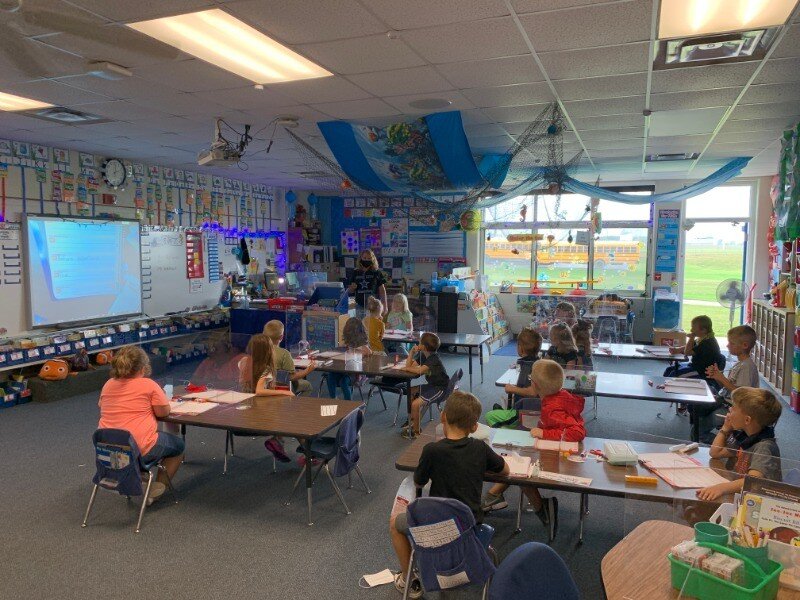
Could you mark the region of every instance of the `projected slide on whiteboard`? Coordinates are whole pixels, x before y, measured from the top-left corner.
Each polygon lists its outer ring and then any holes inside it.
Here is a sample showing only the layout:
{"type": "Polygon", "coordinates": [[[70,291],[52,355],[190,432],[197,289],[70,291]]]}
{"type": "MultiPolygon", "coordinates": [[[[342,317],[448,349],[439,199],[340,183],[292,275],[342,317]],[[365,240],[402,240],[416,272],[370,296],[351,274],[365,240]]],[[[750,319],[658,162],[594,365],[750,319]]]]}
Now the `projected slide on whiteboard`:
{"type": "Polygon", "coordinates": [[[138,221],[110,221],[28,216],[25,226],[26,242],[27,278],[30,302],[30,322],[32,327],[36,327],[125,316],[142,313],[140,234],[138,221]]]}

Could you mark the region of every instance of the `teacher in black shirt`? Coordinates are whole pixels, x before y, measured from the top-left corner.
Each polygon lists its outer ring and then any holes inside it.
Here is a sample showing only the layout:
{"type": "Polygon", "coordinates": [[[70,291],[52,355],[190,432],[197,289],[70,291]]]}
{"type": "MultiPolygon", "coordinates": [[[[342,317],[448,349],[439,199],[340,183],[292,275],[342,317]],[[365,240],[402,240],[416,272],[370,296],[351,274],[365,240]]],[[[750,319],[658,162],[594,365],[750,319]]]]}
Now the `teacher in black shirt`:
{"type": "Polygon", "coordinates": [[[369,297],[373,296],[380,300],[383,306],[383,317],[388,313],[387,293],[385,286],[387,279],[385,274],[379,267],[377,258],[372,250],[364,250],[360,253],[358,263],[348,282],[348,292],[355,295],[356,302],[362,309],[366,307],[366,302],[369,297]]]}

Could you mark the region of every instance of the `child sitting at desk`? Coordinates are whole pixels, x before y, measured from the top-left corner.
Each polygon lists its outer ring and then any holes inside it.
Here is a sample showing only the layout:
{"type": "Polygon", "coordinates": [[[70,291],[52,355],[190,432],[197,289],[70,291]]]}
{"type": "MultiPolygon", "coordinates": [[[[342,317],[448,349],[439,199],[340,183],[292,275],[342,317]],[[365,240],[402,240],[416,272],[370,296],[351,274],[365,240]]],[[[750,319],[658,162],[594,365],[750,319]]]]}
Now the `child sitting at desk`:
{"type": "Polygon", "coordinates": [[[578,358],[578,363],[589,370],[593,367],[592,350],[592,341],[591,336],[593,329],[592,322],[584,319],[578,319],[571,329],[576,343],[578,358]]]}
{"type": "Polygon", "coordinates": [[[750,355],[755,345],[757,337],[756,331],[751,326],[743,325],[730,329],[727,334],[728,342],[727,347],[730,354],[736,356],[738,361],[730,370],[727,376],[721,371],[717,365],[713,364],[706,369],[706,377],[715,380],[720,387],[719,396],[729,402],[732,392],[739,387],[759,387],[759,375],[756,365],[750,355]]]}
{"type": "MultiPolygon", "coordinates": [[[[580,442],[585,438],[586,434],[582,413],[585,402],[584,398],[563,389],[564,379],[564,371],[555,361],[545,359],[536,362],[532,369],[530,386],[520,392],[527,396],[539,396],[541,400],[541,415],[537,427],[531,429],[531,435],[536,438],[574,442],[580,442]]],[[[556,497],[543,498],[536,487],[524,486],[523,490],[536,514],[548,530],[550,542],[555,539],[558,525],[558,502],[556,497]]],[[[485,511],[498,510],[509,506],[503,495],[509,485],[505,484],[496,484],[489,490],[482,503],[482,507],[485,511]]]]}
{"type": "MultiPolygon", "coordinates": [[[[342,334],[342,341],[348,352],[353,352],[364,355],[371,355],[372,353],[369,343],[367,333],[362,320],[356,317],[352,317],[346,321],[342,334]]],[[[341,387],[342,395],[345,400],[351,400],[352,396],[352,391],[350,377],[347,375],[339,373],[327,373],[327,384],[330,398],[336,398],[337,387],[341,387]]]]}
{"type": "Polygon", "coordinates": [[[738,387],[731,395],[732,405],[723,425],[713,441],[710,451],[711,458],[726,458],[726,469],[734,471],[743,477],[698,490],[696,495],[702,500],[714,500],[726,494],[738,493],[742,490],[745,474],[777,481],[782,481],[780,453],[774,434],[774,427],[782,412],[781,402],[769,390],[749,387],[738,387]]]}
{"type": "MultiPolygon", "coordinates": [[[[391,309],[386,318],[386,325],[388,329],[402,331],[413,332],[413,316],[409,308],[408,300],[405,294],[399,293],[392,298],[391,309]]],[[[403,354],[407,354],[411,346],[407,344],[397,343],[386,344],[388,352],[392,352],[402,349],[403,354]]]]}
{"type": "Polygon", "coordinates": [[[385,325],[382,316],[383,310],[383,306],[380,300],[372,296],[368,298],[366,305],[367,315],[363,318],[363,322],[368,338],[370,347],[373,353],[384,353],[383,337],[385,330],[385,325]]]}
{"type": "Polygon", "coordinates": [[[264,325],[263,333],[269,337],[272,342],[276,370],[284,370],[289,372],[293,390],[298,395],[304,394],[312,391],[312,384],[305,378],[316,369],[316,365],[313,360],[309,361],[309,365],[304,369],[296,371],[294,361],[289,351],[279,346],[284,337],[284,324],[278,320],[271,320],[264,325]]]}
{"type": "Polygon", "coordinates": [[[491,427],[516,427],[517,412],[513,404],[524,398],[520,394],[524,393],[530,385],[531,370],[534,364],[540,357],[542,339],[540,333],[528,328],[523,328],[517,336],[517,350],[520,357],[517,361],[518,369],[517,385],[507,384],[505,388],[506,393],[512,395],[512,403],[507,410],[497,403],[486,415],[486,422],[491,427]]]}
{"type": "MultiPolygon", "coordinates": [[[[480,495],[485,472],[506,475],[510,470],[505,461],[484,442],[468,436],[477,430],[482,407],[480,402],[474,395],[456,390],[447,400],[441,415],[441,421],[443,425],[444,439],[429,443],[424,448],[412,479],[419,489],[431,481],[430,496],[449,498],[461,501],[471,509],[478,524],[482,523],[484,514],[481,508],[480,495]]],[[[395,575],[395,587],[404,593],[408,574],[404,571],[408,568],[411,550],[408,534],[407,514],[402,512],[389,519],[391,540],[401,568],[400,572],[395,575]]],[[[419,580],[412,578],[408,592],[410,598],[420,598],[423,592],[419,580]]]]}
{"type": "Polygon", "coordinates": [[[571,328],[577,321],[577,314],[575,306],[571,303],[566,301],[562,301],[557,304],[554,310],[553,316],[554,322],[561,322],[565,323],[571,328]]]}
{"type": "Polygon", "coordinates": [[[577,347],[570,327],[566,323],[560,322],[551,326],[549,332],[550,346],[546,353],[546,358],[550,359],[556,362],[564,368],[570,368],[581,365],[577,351],[577,347]]]}
{"type": "MultiPolygon", "coordinates": [[[[156,417],[166,417],[170,412],[170,400],[159,385],[149,377],[151,370],[149,358],[140,346],[126,346],[117,351],[111,361],[110,377],[101,390],[99,403],[100,413],[98,427],[128,430],[136,442],[145,463],[161,460],[171,481],[183,461],[184,442],[181,437],[158,430],[156,417]]],[[[151,486],[147,502],[151,504],[166,491],[167,479],[160,469],[156,480],[151,486]]]]}
{"type": "Polygon", "coordinates": [[[419,417],[424,400],[433,401],[443,394],[449,382],[449,376],[445,369],[438,352],[440,345],[440,340],[436,334],[429,332],[424,332],[420,338],[420,343],[412,348],[406,360],[404,370],[426,376],[426,383],[413,389],[409,406],[409,422],[407,427],[403,429],[402,436],[407,439],[414,439],[419,433],[420,428],[419,417]],[[413,359],[419,353],[419,362],[413,359]]]}

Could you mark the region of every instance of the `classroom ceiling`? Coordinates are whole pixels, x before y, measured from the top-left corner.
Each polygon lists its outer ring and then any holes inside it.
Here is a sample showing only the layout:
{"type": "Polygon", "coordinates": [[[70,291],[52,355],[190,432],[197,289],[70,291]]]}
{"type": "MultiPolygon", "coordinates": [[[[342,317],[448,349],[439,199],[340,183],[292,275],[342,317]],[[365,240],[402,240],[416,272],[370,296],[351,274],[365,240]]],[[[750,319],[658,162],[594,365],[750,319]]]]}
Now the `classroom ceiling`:
{"type": "MultiPolygon", "coordinates": [[[[331,71],[334,77],[268,85],[260,92],[244,79],[180,52],[164,52],[165,46],[125,28],[119,44],[102,43],[69,33],[24,24],[20,43],[37,58],[39,72],[21,68],[0,51],[0,90],[110,118],[110,122],[69,127],[11,113],[0,113],[0,137],[75,148],[83,151],[196,170],[196,154],[211,144],[214,117],[221,116],[236,129],[247,122],[256,132],[279,114],[300,116],[299,135],[330,157],[315,123],[338,118],[382,125],[431,111],[414,109],[410,103],[422,99],[448,99],[462,114],[473,153],[502,152],[549,101],[560,100],[574,129],[566,137],[565,154],[584,150],[580,179],[612,182],[703,177],[733,156],[754,156],[744,175],[764,175],[776,172],[780,132],[800,120],[800,17],[796,8],[772,55],[765,61],[653,71],[649,59],[655,36],[659,0],[131,0],[26,0],[22,6],[42,7],[88,21],[114,36],[127,23],[218,6],[331,71]],[[134,76],[112,82],[87,75],[87,61],[110,61],[129,68],[134,76]],[[700,152],[699,160],[652,167],[642,162],[645,154],[700,152]],[[643,114],[646,107],[654,112],[648,124],[643,114]]],[[[264,153],[269,127],[252,143],[245,173],[235,167],[223,170],[227,176],[308,189],[317,183],[301,174],[310,170],[280,129],[269,154],[264,153]]],[[[15,17],[0,11],[0,21],[15,17]]]]}

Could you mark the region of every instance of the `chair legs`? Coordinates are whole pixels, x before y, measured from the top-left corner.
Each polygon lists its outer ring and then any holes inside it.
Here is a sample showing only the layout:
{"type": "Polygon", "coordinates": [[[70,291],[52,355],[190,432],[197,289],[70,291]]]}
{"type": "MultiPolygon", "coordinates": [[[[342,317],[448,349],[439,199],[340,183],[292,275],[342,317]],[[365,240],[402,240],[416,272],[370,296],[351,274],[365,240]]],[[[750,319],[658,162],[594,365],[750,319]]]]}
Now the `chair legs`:
{"type": "Polygon", "coordinates": [[[99,486],[98,484],[94,484],[93,488],[87,509],[86,508],[84,519],[82,523],[82,527],[86,527],[90,512],[96,497],[99,486]]]}
{"type": "Polygon", "coordinates": [[[359,467],[355,466],[354,470],[364,486],[365,489],[367,494],[371,494],[371,490],[367,484],[359,467]]]}
{"type": "Polygon", "coordinates": [[[411,581],[411,575],[413,567],[415,551],[412,545],[412,547],[408,565],[405,574],[405,586],[403,596],[403,600],[408,600],[409,590],[411,581]]]}
{"type": "Polygon", "coordinates": [[[321,397],[321,393],[323,385],[327,381],[328,377],[327,373],[322,373],[319,384],[317,397],[321,397]]]}
{"type": "Polygon", "coordinates": [[[326,473],[337,496],[344,507],[347,515],[353,514],[352,513],[347,505],[343,496],[337,484],[330,471],[327,461],[323,466],[326,473]]]}
{"type": "Polygon", "coordinates": [[[392,426],[394,427],[396,426],[403,397],[404,397],[405,393],[402,393],[398,395],[398,400],[396,413],[394,419],[392,426]]]}
{"type": "Polygon", "coordinates": [[[165,477],[167,481],[167,487],[170,491],[170,492],[173,497],[175,505],[178,503],[178,498],[175,490],[172,484],[171,479],[166,469],[163,465],[159,464],[158,469],[164,472],[165,477]]]}
{"type": "Polygon", "coordinates": [[[289,506],[296,490],[299,485],[300,481],[302,480],[308,466],[309,465],[304,465],[295,482],[289,496],[284,504],[285,506],[289,506]]]}
{"type": "Polygon", "coordinates": [[[580,494],[579,523],[579,543],[583,543],[583,535],[585,516],[589,513],[588,504],[588,494],[580,494]]]}
{"type": "MultiPolygon", "coordinates": [[[[332,486],[335,493],[339,500],[345,508],[346,514],[350,515],[352,512],[347,505],[343,495],[330,470],[327,460],[316,470],[312,479],[312,486],[320,473],[324,470],[332,486]]],[[[304,465],[294,484],[289,496],[284,504],[289,506],[300,483],[303,479],[309,465],[304,465]]],[[[355,470],[357,475],[366,489],[366,493],[370,494],[371,492],[359,468],[356,465],[355,470]]],[[[348,487],[352,487],[350,484],[348,487]]]]}
{"type": "Polygon", "coordinates": [[[139,533],[144,513],[147,506],[147,501],[149,497],[149,493],[154,479],[152,470],[148,474],[149,476],[147,485],[143,495],[142,502],[138,517],[137,524],[135,529],[135,533],[139,533]]]}

